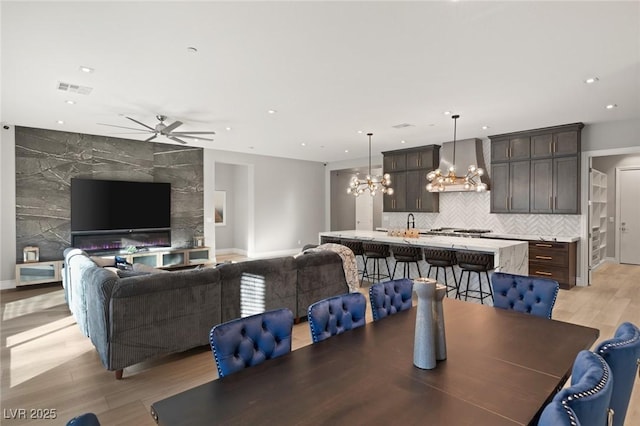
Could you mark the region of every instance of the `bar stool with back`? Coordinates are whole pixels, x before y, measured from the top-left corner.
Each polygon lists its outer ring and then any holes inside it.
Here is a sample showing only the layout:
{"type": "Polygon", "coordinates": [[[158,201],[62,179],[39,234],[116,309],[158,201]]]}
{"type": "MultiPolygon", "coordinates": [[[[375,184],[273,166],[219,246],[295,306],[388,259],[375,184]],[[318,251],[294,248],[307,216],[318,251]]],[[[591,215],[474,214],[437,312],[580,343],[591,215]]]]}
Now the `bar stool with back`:
{"type": "Polygon", "coordinates": [[[370,269],[367,264],[368,277],[374,282],[381,282],[384,278],[391,279],[391,274],[387,258],[390,257],[390,245],[370,242],[362,242],[366,263],[373,259],[373,269],[370,269]],[[384,260],[387,272],[386,276],[380,272],[381,267],[380,262],[384,260]]]}
{"type": "Polygon", "coordinates": [[[432,267],[436,267],[436,274],[435,279],[438,280],[440,267],[442,268],[444,273],[445,284],[447,288],[447,297],[449,292],[455,290],[455,298],[460,298],[459,291],[459,284],[453,267],[457,262],[455,252],[451,250],[426,248],[423,250],[425,260],[429,265],[429,269],[427,275],[429,278],[432,267]],[[453,276],[454,284],[452,285],[448,283],[447,268],[451,268],[451,273],[453,276]]]}
{"type": "Polygon", "coordinates": [[[464,294],[464,301],[469,297],[479,300],[484,305],[484,299],[489,298],[493,301],[493,293],[488,272],[493,269],[494,258],[492,254],[466,251],[455,251],[456,260],[461,270],[459,282],[460,292],[459,290],[460,299],[464,294]],[[469,289],[471,272],[477,273],[478,277],[478,289],[469,289]],[[488,293],[485,289],[483,293],[482,272],[484,272],[486,279],[486,284],[488,287],[488,293]],[[466,289],[462,290],[463,278],[465,271],[467,275],[466,289]]]}

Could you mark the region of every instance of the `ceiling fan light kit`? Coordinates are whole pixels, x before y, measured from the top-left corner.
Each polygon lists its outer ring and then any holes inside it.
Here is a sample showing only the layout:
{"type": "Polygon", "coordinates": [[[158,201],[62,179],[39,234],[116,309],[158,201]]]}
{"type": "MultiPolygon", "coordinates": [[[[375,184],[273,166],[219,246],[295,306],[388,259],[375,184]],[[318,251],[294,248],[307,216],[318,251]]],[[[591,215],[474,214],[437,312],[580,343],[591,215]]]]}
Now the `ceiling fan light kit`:
{"type": "Polygon", "coordinates": [[[183,138],[198,140],[213,141],[213,139],[201,136],[199,135],[215,135],[215,131],[189,131],[179,132],[173,131],[183,124],[181,121],[177,120],[168,125],[164,123],[168,116],[162,115],[157,115],[156,118],[159,122],[153,127],[135,119],[127,116],[125,118],[143,127],[142,129],[106,124],[102,124],[107,126],[114,127],[123,128],[131,130],[138,130],[144,132],[151,133],[151,136],[144,140],[148,142],[153,140],[159,136],[163,136],[173,141],[183,144],[187,143],[183,138]]]}

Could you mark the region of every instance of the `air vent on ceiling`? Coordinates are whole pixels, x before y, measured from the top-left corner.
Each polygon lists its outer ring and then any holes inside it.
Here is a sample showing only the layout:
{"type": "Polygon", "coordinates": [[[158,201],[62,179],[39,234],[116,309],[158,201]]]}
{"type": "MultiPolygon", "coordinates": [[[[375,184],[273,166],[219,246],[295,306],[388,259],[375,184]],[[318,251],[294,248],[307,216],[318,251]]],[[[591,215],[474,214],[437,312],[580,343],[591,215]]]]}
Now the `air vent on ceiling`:
{"type": "Polygon", "coordinates": [[[395,125],[394,125],[391,127],[398,129],[409,127],[411,127],[414,125],[407,123],[403,123],[395,125]]]}
{"type": "Polygon", "coordinates": [[[81,94],[86,95],[90,94],[93,89],[93,88],[90,87],[77,85],[63,82],[59,82],[58,85],[58,90],[64,91],[67,92],[81,94]]]}

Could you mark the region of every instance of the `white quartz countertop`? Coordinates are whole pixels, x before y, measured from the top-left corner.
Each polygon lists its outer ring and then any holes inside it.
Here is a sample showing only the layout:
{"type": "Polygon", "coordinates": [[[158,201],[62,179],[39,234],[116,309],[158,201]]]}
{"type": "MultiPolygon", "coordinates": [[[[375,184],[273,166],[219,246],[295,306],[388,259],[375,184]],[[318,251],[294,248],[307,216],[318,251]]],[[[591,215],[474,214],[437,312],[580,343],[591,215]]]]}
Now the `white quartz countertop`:
{"type": "Polygon", "coordinates": [[[488,238],[507,239],[518,240],[537,241],[560,242],[574,242],[579,241],[580,238],[576,236],[554,236],[546,235],[524,234],[509,234],[492,233],[488,234],[483,234],[481,238],[488,238]]]}
{"type": "MultiPolygon", "coordinates": [[[[503,239],[510,240],[533,241],[563,242],[576,242],[580,240],[580,237],[576,236],[554,236],[550,235],[528,234],[518,234],[498,233],[493,232],[481,234],[480,238],[503,239]]],[[[388,228],[376,228],[377,231],[382,231],[386,232],[388,228]]],[[[419,232],[426,232],[430,229],[420,229],[419,232]]]]}
{"type": "Polygon", "coordinates": [[[388,236],[386,232],[376,231],[368,231],[347,230],[343,231],[321,232],[320,236],[326,236],[364,240],[369,240],[392,244],[403,245],[401,244],[429,247],[433,247],[451,249],[456,249],[494,253],[498,250],[523,244],[527,244],[526,242],[515,240],[455,237],[432,235],[422,235],[418,238],[409,238],[388,236]]]}

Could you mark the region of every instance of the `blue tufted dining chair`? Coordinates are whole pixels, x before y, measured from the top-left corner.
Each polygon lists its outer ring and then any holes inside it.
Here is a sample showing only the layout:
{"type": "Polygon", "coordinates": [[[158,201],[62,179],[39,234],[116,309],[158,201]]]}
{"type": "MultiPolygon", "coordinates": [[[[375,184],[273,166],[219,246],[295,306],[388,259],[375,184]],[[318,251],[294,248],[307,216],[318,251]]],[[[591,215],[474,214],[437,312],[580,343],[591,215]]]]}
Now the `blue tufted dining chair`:
{"type": "Polygon", "coordinates": [[[412,297],[413,283],[410,279],[404,278],[395,280],[376,283],[371,286],[369,290],[369,295],[373,318],[376,321],[385,317],[411,308],[412,306],[412,297]]]}
{"type": "Polygon", "coordinates": [[[551,418],[557,416],[558,402],[569,417],[573,416],[579,421],[575,423],[584,426],[597,426],[610,425],[611,415],[610,405],[614,382],[609,366],[603,358],[595,353],[587,350],[581,350],[574,361],[571,377],[571,385],[559,391],[552,400],[553,406],[548,410],[556,412],[541,415],[539,426],[557,426],[555,422],[546,422],[551,418]]]}
{"type": "Polygon", "coordinates": [[[293,314],[289,309],[283,308],[236,319],[214,326],[211,330],[209,338],[215,361],[217,366],[219,377],[223,377],[243,369],[286,354],[291,351],[292,339],[293,314]]]}
{"type": "Polygon", "coordinates": [[[97,417],[94,413],[89,412],[75,417],[70,420],[65,426],[100,426],[100,423],[97,417]]]}
{"type": "Polygon", "coordinates": [[[552,401],[548,404],[547,404],[541,414],[538,424],[538,426],[580,426],[581,424],[577,418],[574,411],[569,406],[563,406],[560,401],[552,401]]]}
{"type": "Polygon", "coordinates": [[[606,340],[599,344],[595,351],[599,355],[606,361],[610,368],[614,379],[613,384],[613,392],[610,405],[614,412],[613,423],[614,426],[622,426],[624,422],[640,360],[640,331],[637,326],[629,322],[625,322],[618,327],[612,339],[606,340]]]}
{"type": "Polygon", "coordinates": [[[365,296],[360,293],[347,293],[347,294],[336,296],[321,300],[310,305],[308,309],[308,319],[313,343],[317,343],[328,338],[365,325],[365,321],[366,301],[365,296]]]}
{"type": "Polygon", "coordinates": [[[493,288],[494,307],[526,313],[550,319],[559,289],[559,285],[557,281],[544,278],[532,277],[499,272],[494,272],[491,277],[491,284],[493,288]]]}

